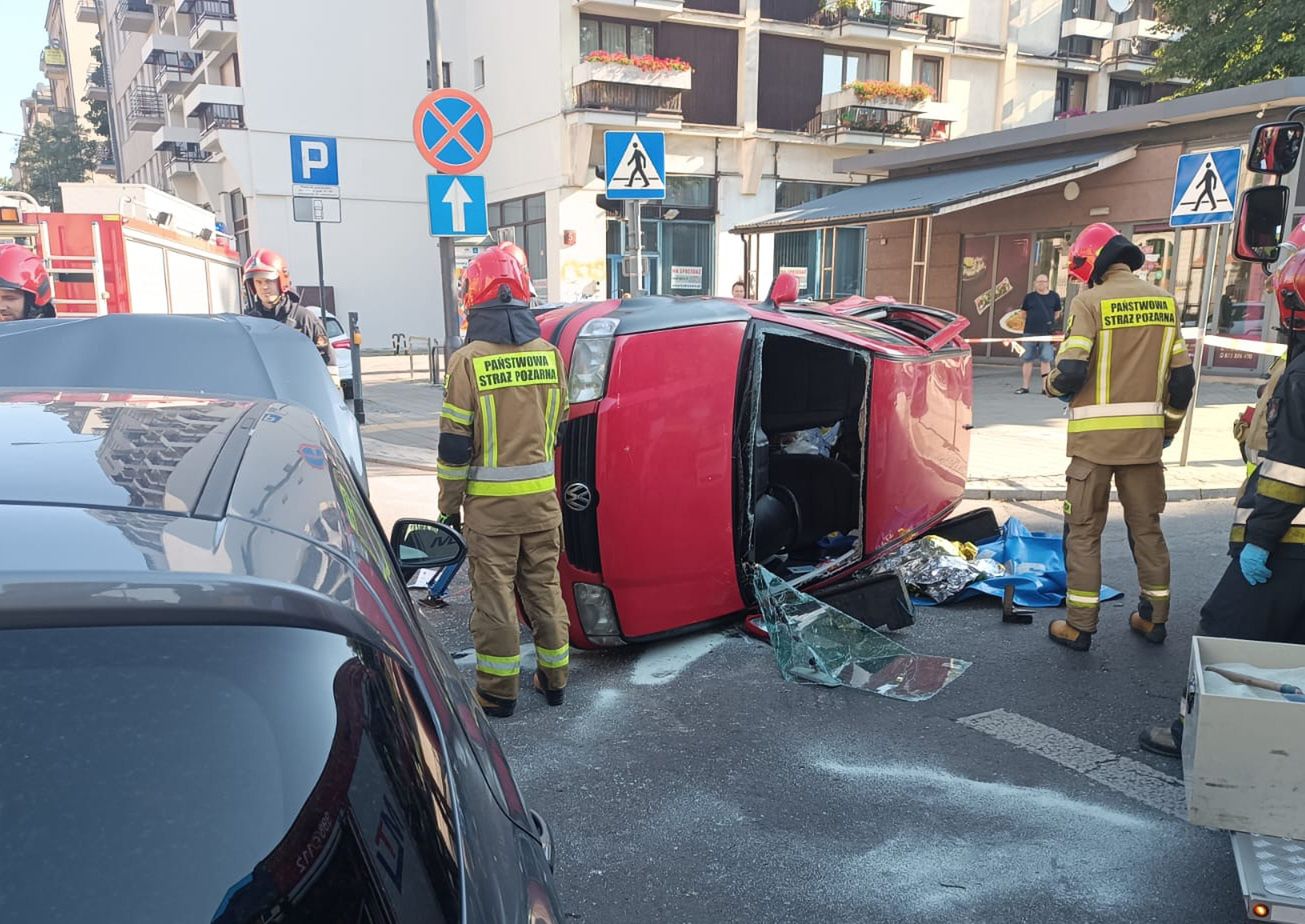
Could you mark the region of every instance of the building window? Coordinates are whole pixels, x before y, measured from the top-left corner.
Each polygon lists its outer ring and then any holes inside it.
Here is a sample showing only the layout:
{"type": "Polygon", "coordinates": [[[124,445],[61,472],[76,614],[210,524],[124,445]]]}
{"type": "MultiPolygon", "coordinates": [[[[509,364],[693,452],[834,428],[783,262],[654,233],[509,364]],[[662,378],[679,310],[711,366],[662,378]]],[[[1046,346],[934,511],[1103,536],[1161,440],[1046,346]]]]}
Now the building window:
{"type": "Polygon", "coordinates": [[[249,224],[246,200],[241,191],[235,190],[230,193],[230,205],[232,225],[232,232],[242,261],[247,260],[250,254],[249,224]]]}
{"type": "Polygon", "coordinates": [[[651,25],[581,16],[580,21],[580,53],[582,58],[592,52],[600,50],[634,56],[655,55],[656,29],[651,25]]]}
{"type": "Polygon", "coordinates": [[[500,241],[513,241],[527,253],[529,271],[542,297],[544,282],[547,276],[546,207],[546,196],[542,194],[495,203],[489,205],[489,223],[491,236],[500,241]]]}
{"type": "Polygon", "coordinates": [[[941,38],[955,38],[955,29],[956,19],[949,16],[926,14],[924,18],[927,32],[930,37],[941,38]]]}
{"type": "Polygon", "coordinates": [[[943,97],[943,60],[939,58],[920,56],[915,56],[914,61],[914,82],[932,88],[934,101],[941,101],[943,97]]]}
{"type": "Polygon", "coordinates": [[[1055,107],[1055,116],[1085,114],[1087,101],[1087,78],[1083,75],[1061,74],[1057,76],[1055,107]]]}
{"type": "Polygon", "coordinates": [[[452,76],[451,63],[446,61],[441,63],[442,86],[447,88],[452,86],[452,76]]]}
{"type": "Polygon", "coordinates": [[[1109,87],[1108,102],[1108,108],[1112,110],[1139,105],[1149,102],[1149,88],[1139,83],[1111,79],[1109,87]]]}
{"type": "MultiPolygon", "coordinates": [[[[865,228],[843,228],[814,231],[785,232],[776,235],[774,245],[774,273],[789,272],[798,277],[800,294],[808,297],[829,299],[861,294],[864,280],[865,228]]],[[[798,206],[854,187],[844,185],[809,182],[779,181],[776,192],[776,208],[781,210],[798,206]]]]}
{"type": "Polygon", "coordinates": [[[1104,0],[1062,0],[1062,21],[1078,19],[1101,20],[1105,5],[1104,0]]]}
{"type": "Polygon", "coordinates": [[[889,54],[885,52],[869,52],[847,51],[828,47],[824,52],[823,63],[822,94],[838,93],[847,83],[870,80],[887,80],[889,67],[889,54]]]}
{"type": "Polygon", "coordinates": [[[476,57],[473,62],[473,88],[478,89],[485,87],[485,61],[484,57],[476,57]]]}

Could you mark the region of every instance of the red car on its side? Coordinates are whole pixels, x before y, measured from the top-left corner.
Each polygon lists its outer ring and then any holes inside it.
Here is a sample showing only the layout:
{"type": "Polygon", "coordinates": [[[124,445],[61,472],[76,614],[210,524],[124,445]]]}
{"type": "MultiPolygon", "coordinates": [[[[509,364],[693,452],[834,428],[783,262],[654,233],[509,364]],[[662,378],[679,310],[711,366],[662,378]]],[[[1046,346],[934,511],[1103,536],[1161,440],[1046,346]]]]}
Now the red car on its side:
{"type": "Polygon", "coordinates": [[[966,322],[952,313],[920,306],[878,303],[853,318],[821,305],[747,303],[731,299],[646,297],[548,308],[539,314],[543,333],[566,357],[572,406],[559,453],[558,484],[563,507],[565,547],[560,567],[574,645],[589,647],[655,640],[695,626],[744,615],[755,606],[746,566],[755,562],[803,586],[830,587],[944,519],[962,496],[967,474],[972,384],[971,352],[959,335],[966,322]],[[807,454],[781,451],[803,433],[819,432],[822,449],[807,454]]]}

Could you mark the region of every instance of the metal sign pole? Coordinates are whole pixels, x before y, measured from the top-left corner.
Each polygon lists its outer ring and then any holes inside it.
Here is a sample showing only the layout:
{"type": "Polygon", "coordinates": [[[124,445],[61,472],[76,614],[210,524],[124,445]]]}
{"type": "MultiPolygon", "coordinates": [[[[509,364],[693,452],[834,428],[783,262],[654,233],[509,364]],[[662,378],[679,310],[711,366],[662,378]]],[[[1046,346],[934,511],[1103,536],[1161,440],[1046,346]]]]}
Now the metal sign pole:
{"type": "Polygon", "coordinates": [[[317,264],[319,312],[324,326],[327,316],[326,299],[324,289],[324,268],[322,238],[322,221],[314,221],[315,231],[317,264]]]}
{"type": "Polygon", "coordinates": [[[1180,459],[1180,467],[1188,464],[1189,448],[1195,413],[1197,408],[1205,351],[1205,339],[1215,284],[1216,274],[1216,261],[1222,263],[1220,256],[1224,225],[1215,225],[1209,235],[1206,257],[1206,271],[1203,283],[1195,356],[1195,383],[1191,400],[1183,427],[1183,438],[1180,459]]]}
{"type": "MultiPolygon", "coordinates": [[[[443,306],[444,334],[444,353],[446,366],[460,343],[459,317],[457,307],[457,292],[454,278],[456,269],[455,244],[452,238],[440,237],[438,247],[443,306]]],[[[429,85],[434,90],[445,89],[442,58],[439,36],[439,21],[438,0],[426,0],[428,33],[429,85]]]]}
{"type": "Polygon", "coordinates": [[[633,275],[633,294],[637,297],[643,295],[644,278],[643,269],[643,236],[641,220],[642,200],[633,200],[632,215],[633,232],[635,243],[635,271],[633,275]]]}

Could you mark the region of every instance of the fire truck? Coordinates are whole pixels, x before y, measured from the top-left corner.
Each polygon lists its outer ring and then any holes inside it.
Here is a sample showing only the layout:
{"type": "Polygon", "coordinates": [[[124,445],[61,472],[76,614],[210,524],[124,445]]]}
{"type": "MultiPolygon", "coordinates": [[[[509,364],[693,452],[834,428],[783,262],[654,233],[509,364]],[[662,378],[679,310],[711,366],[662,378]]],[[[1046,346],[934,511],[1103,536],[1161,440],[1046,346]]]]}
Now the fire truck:
{"type": "Polygon", "coordinates": [[[41,256],[53,280],[56,310],[60,316],[99,315],[111,313],[195,314],[237,313],[241,312],[241,268],[238,255],[226,238],[208,229],[207,236],[188,234],[147,218],[112,213],[52,212],[24,193],[0,192],[0,241],[27,245],[41,256]]]}

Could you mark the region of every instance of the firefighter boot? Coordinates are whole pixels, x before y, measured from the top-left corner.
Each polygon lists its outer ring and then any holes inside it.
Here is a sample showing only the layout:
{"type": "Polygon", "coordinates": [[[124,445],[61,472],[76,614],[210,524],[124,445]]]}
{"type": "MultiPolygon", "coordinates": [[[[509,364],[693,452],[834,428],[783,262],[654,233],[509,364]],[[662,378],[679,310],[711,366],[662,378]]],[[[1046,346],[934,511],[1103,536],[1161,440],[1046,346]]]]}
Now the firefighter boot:
{"type": "Polygon", "coordinates": [[[477,688],[476,694],[477,701],[486,715],[495,718],[508,718],[514,714],[516,703],[515,699],[506,699],[484,691],[477,688]]]}
{"type": "Polygon", "coordinates": [[[1167,634],[1166,624],[1162,622],[1154,622],[1143,617],[1140,612],[1135,611],[1130,615],[1129,623],[1131,630],[1152,644],[1161,644],[1166,640],[1167,634]]]}
{"type": "Polygon", "coordinates": [[[1093,633],[1077,629],[1064,620],[1059,619],[1050,622],[1048,634],[1051,640],[1074,651],[1087,652],[1090,648],[1093,633]]]}
{"type": "Polygon", "coordinates": [[[1183,727],[1182,720],[1178,719],[1173,722],[1171,726],[1152,726],[1142,731],[1139,736],[1139,745],[1143,750],[1163,756],[1173,758],[1182,758],[1182,737],[1183,727]]]}
{"type": "Polygon", "coordinates": [[[557,707],[563,705],[564,701],[565,689],[550,689],[547,678],[542,668],[537,668],[533,680],[533,686],[535,690],[543,695],[549,706],[557,707]]]}

